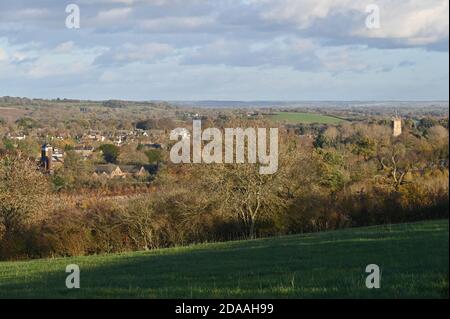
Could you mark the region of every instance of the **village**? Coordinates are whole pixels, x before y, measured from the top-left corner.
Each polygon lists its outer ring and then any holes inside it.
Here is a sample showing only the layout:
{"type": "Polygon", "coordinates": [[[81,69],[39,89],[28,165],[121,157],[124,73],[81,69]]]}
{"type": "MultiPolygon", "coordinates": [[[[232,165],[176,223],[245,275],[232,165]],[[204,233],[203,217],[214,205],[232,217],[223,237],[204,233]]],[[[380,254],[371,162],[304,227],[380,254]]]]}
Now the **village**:
{"type": "Polygon", "coordinates": [[[72,136],[70,133],[63,133],[51,135],[43,129],[38,129],[34,130],[28,130],[27,135],[22,131],[5,134],[3,140],[15,148],[27,142],[34,144],[32,149],[36,149],[37,141],[47,141],[40,145],[40,152],[36,152],[35,160],[41,171],[46,174],[54,174],[55,171],[63,167],[67,152],[75,154],[80,158],[86,161],[92,161],[95,165],[93,166],[92,177],[97,178],[138,178],[142,179],[155,173],[158,165],[158,156],[166,146],[164,143],[166,138],[166,134],[165,130],[152,129],[148,130],[139,129],[127,130],[107,131],[91,130],[84,134],[72,136]],[[126,149],[134,146],[144,153],[151,154],[156,154],[156,160],[149,159],[147,163],[145,159],[136,160],[132,158],[120,162],[115,158],[104,159],[103,154],[102,145],[111,145],[115,150],[126,149]]]}
{"type": "MultiPolygon", "coordinates": [[[[175,124],[171,123],[163,128],[151,128],[146,119],[130,129],[119,129],[111,128],[72,132],[66,129],[55,129],[48,127],[32,127],[33,120],[28,118],[16,120],[26,129],[21,129],[18,124],[15,130],[11,129],[3,135],[3,141],[7,148],[24,149],[27,156],[34,159],[41,173],[52,175],[64,168],[66,155],[71,154],[82,160],[91,164],[89,175],[94,179],[104,179],[131,178],[145,182],[156,173],[164,157],[170,157],[174,163],[191,163],[190,147],[188,141],[192,137],[187,127],[193,127],[194,135],[203,136],[200,130],[195,123],[201,123],[202,118],[208,120],[207,116],[201,115],[197,112],[184,112],[179,116],[183,127],[171,130],[175,124]]],[[[225,129],[225,140],[229,139],[236,135],[236,147],[241,149],[237,162],[244,162],[243,144],[246,137],[256,143],[256,130],[249,137],[248,130],[238,129],[225,129]]],[[[306,132],[299,131],[297,126],[285,122],[283,129],[298,136],[300,143],[311,146],[318,135],[314,129],[306,132]]],[[[218,159],[221,147],[217,151],[213,148],[214,154],[210,154],[211,145],[206,145],[206,153],[194,149],[193,153],[205,154],[207,158],[211,157],[210,162],[223,162],[218,159]]],[[[401,117],[394,117],[391,123],[393,137],[401,135],[402,129],[402,121],[401,117]]],[[[257,111],[243,112],[242,116],[251,120],[257,119],[262,113],[257,111]]],[[[256,153],[249,152],[249,161],[255,163],[256,158],[251,160],[256,153]]],[[[89,112],[88,108],[81,107],[79,111],[83,114],[89,112]]],[[[230,154],[225,154],[225,163],[230,158],[230,154]]],[[[271,150],[274,142],[271,136],[270,140],[271,150]]],[[[209,132],[214,129],[209,128],[204,131],[209,132]]],[[[215,116],[216,120],[220,118],[220,114],[215,116]]],[[[213,140],[210,144],[218,144],[213,140]]]]}

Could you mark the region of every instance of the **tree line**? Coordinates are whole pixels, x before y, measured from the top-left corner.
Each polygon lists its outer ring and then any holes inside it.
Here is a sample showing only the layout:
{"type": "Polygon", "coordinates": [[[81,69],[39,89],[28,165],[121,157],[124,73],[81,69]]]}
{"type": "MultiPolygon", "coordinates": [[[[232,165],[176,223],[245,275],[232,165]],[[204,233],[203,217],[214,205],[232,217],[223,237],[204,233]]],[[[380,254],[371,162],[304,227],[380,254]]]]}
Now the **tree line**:
{"type": "MultiPolygon", "coordinates": [[[[160,248],[209,241],[217,241],[322,231],[348,227],[405,222],[437,218],[448,218],[449,139],[448,128],[437,122],[424,126],[405,126],[401,136],[393,138],[390,126],[377,123],[347,123],[322,128],[313,140],[309,137],[299,136],[295,131],[280,129],[279,152],[279,169],[275,175],[261,175],[257,164],[221,164],[209,165],[197,164],[175,165],[166,160],[152,183],[153,191],[140,196],[116,199],[99,196],[86,196],[74,202],[60,202],[50,180],[35,169],[35,163],[17,151],[3,150],[0,160],[0,258],[7,259],[83,255],[160,248]]],[[[227,122],[225,127],[262,125],[249,119],[239,122],[227,122]]],[[[77,179],[77,173],[71,177],[77,179]]]]}

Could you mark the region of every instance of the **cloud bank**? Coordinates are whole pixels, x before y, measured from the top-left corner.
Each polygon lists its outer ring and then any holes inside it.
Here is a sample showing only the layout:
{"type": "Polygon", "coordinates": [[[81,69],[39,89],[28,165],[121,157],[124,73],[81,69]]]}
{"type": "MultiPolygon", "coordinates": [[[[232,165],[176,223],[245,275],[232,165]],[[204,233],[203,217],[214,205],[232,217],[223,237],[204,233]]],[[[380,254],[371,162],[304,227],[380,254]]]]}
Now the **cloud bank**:
{"type": "Polygon", "coordinates": [[[65,28],[65,6],[71,2],[51,0],[29,1],[17,0],[13,2],[3,1],[0,5],[0,95],[21,95],[51,97],[61,96],[85,98],[176,99],[438,99],[448,99],[448,56],[449,0],[374,0],[370,1],[348,0],[80,0],[73,2],[81,8],[81,29],[65,28]],[[380,28],[372,29],[366,27],[366,6],[375,3],[380,11],[380,28]]]}

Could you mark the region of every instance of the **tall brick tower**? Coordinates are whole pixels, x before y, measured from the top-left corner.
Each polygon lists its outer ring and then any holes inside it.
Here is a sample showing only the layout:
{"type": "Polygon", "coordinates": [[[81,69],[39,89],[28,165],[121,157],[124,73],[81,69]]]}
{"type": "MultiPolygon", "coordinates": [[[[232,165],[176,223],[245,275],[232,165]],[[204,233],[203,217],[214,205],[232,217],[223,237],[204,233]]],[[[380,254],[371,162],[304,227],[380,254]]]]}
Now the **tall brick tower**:
{"type": "Polygon", "coordinates": [[[51,172],[52,168],[52,164],[53,148],[48,144],[43,144],[41,148],[41,164],[45,171],[47,172],[51,172]]]}

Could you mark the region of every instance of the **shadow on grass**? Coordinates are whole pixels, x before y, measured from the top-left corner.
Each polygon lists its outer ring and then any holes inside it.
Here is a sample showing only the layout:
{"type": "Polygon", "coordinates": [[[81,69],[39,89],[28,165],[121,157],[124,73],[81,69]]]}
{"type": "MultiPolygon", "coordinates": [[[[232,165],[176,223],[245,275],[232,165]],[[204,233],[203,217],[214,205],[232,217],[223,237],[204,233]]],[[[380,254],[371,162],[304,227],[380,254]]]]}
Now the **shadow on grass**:
{"type": "Polygon", "coordinates": [[[226,298],[358,298],[412,298],[419,297],[448,298],[448,221],[437,221],[406,225],[397,225],[390,227],[373,227],[315,234],[267,239],[201,245],[144,252],[11,263],[0,263],[0,297],[5,298],[226,298]],[[382,289],[370,290],[365,287],[365,266],[372,263],[380,265],[382,272],[382,289]],[[66,275],[65,270],[67,264],[78,264],[81,270],[81,289],[66,289],[65,284],[66,275]]]}

